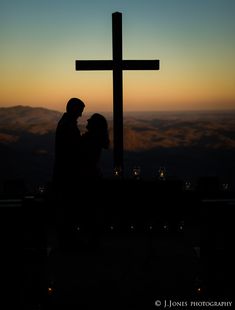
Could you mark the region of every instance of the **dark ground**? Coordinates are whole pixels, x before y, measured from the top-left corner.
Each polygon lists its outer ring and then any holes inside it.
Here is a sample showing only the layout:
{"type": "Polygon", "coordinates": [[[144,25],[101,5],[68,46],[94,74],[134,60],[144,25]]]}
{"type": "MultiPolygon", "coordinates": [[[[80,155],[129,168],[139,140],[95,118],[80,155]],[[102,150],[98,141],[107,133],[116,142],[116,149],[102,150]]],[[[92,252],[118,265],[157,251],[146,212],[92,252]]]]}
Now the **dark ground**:
{"type": "Polygon", "coordinates": [[[195,190],[186,190],[180,181],[152,182],[113,180],[105,180],[100,183],[82,187],[76,192],[76,201],[71,193],[55,195],[50,192],[32,199],[28,198],[23,199],[24,221],[24,269],[21,287],[21,302],[26,309],[163,309],[164,300],[180,301],[207,300],[232,300],[233,287],[232,283],[232,247],[233,225],[234,193],[221,190],[212,182],[205,183],[195,190]],[[156,307],[155,303],[159,299],[162,303],[162,307],[156,307]]]}

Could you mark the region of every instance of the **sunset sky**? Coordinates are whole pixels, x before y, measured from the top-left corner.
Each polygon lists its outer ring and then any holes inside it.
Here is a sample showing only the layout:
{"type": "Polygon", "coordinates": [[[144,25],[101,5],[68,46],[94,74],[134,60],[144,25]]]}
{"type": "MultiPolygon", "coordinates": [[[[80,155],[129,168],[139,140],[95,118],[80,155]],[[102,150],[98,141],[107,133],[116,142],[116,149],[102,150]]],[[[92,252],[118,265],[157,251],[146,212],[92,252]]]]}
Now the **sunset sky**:
{"type": "Polygon", "coordinates": [[[108,71],[75,71],[75,60],[90,59],[112,59],[112,13],[116,11],[123,12],[123,59],[159,59],[161,66],[160,71],[124,71],[124,110],[188,110],[211,109],[235,109],[235,0],[229,0],[91,0],[0,0],[0,36],[1,40],[0,59],[0,107],[19,105],[38,106],[63,111],[69,97],[79,97],[85,101],[87,111],[112,111],[112,73],[108,71]]]}

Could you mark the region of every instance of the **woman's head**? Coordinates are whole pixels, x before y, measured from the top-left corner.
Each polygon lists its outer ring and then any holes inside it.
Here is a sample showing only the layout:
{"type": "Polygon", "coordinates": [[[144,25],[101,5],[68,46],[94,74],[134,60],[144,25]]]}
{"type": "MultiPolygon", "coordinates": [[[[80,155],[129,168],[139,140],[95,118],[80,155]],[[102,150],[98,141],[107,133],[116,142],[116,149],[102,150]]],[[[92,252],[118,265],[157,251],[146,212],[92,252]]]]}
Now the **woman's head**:
{"type": "Polygon", "coordinates": [[[108,124],[106,118],[102,115],[98,113],[94,113],[87,121],[87,125],[86,127],[90,133],[94,134],[97,137],[103,141],[102,145],[104,148],[108,148],[109,144],[108,128],[108,124]]]}
{"type": "Polygon", "coordinates": [[[90,130],[104,131],[108,129],[108,126],[107,121],[103,115],[96,113],[95,113],[87,120],[88,124],[87,125],[87,129],[90,130]]]}

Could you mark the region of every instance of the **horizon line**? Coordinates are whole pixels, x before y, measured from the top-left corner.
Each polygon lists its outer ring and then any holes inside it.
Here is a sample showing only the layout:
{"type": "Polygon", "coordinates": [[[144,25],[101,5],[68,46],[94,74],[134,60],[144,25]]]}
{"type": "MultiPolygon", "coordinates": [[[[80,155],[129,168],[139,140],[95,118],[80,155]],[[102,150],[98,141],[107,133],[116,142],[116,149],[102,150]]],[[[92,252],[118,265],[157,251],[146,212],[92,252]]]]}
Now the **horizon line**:
{"type": "MultiPolygon", "coordinates": [[[[153,112],[158,113],[173,113],[198,112],[235,112],[235,108],[209,108],[207,109],[181,109],[174,110],[176,109],[168,110],[151,110],[153,109],[145,110],[123,110],[123,114],[128,113],[149,113],[153,112]]],[[[49,107],[41,106],[24,105],[20,104],[16,105],[6,106],[0,106],[0,109],[15,108],[20,107],[36,109],[44,109],[53,111],[61,113],[63,113],[66,111],[57,110],[49,107]]],[[[100,113],[113,113],[113,111],[111,110],[101,110],[100,113]]],[[[93,111],[84,112],[84,114],[89,113],[94,113],[98,111],[93,111]]]]}

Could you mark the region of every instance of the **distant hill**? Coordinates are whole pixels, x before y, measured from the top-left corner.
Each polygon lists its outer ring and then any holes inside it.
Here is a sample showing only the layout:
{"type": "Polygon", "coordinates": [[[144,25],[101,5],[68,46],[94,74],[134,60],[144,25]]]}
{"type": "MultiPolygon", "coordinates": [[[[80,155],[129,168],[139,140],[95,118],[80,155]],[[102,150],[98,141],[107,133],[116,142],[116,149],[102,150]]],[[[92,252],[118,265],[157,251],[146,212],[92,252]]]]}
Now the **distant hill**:
{"type": "MultiPolygon", "coordinates": [[[[128,151],[144,151],[156,148],[189,147],[196,146],[214,148],[235,148],[235,112],[231,113],[225,112],[180,112],[170,112],[136,113],[129,113],[124,116],[124,131],[125,149],[128,151]]],[[[63,114],[60,112],[43,108],[34,108],[27,106],[16,106],[8,108],[0,108],[0,143],[15,143],[23,133],[39,135],[44,135],[50,133],[54,133],[58,121],[63,114]]],[[[83,117],[80,127],[84,132],[86,120],[83,117]]],[[[112,123],[109,118],[110,137],[112,141],[112,123]]]]}
{"type": "MultiPolygon", "coordinates": [[[[217,175],[229,179],[234,178],[235,170],[235,111],[221,112],[140,112],[133,113],[129,112],[124,114],[124,127],[125,167],[126,173],[130,174],[133,166],[140,165],[144,176],[151,177],[155,174],[159,165],[164,165],[167,169],[169,175],[187,178],[202,175],[217,175]]],[[[27,183],[38,184],[47,182],[51,177],[54,154],[54,138],[56,125],[63,113],[43,108],[34,108],[27,106],[16,106],[8,108],[0,108],[0,180],[19,178],[24,179],[27,183]]],[[[108,151],[103,152],[102,163],[105,175],[112,175],[112,148],[108,151]]],[[[81,131],[85,132],[86,114],[81,120],[81,131]]],[[[108,117],[111,141],[112,139],[112,122],[109,115],[108,117]]]]}
{"type": "Polygon", "coordinates": [[[41,134],[45,134],[51,131],[54,131],[56,125],[62,113],[55,111],[39,107],[35,108],[27,106],[19,106],[21,105],[13,107],[7,108],[0,108],[0,133],[9,132],[11,133],[16,132],[16,133],[26,131],[29,133],[41,134]]]}
{"type": "Polygon", "coordinates": [[[157,148],[193,147],[202,147],[216,149],[231,149],[235,148],[235,111],[225,112],[219,111],[221,112],[160,112],[146,113],[147,118],[144,113],[130,116],[125,119],[125,139],[126,145],[125,149],[129,151],[144,151],[157,148]]]}
{"type": "Polygon", "coordinates": [[[54,133],[57,122],[61,116],[61,112],[40,108],[34,108],[26,106],[14,106],[16,107],[4,108],[0,108],[0,181],[18,179],[34,185],[47,182],[51,177],[53,162],[54,140],[54,133]]]}

